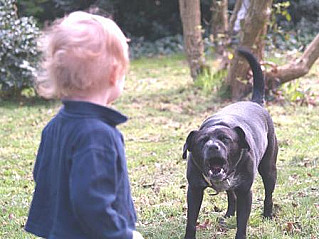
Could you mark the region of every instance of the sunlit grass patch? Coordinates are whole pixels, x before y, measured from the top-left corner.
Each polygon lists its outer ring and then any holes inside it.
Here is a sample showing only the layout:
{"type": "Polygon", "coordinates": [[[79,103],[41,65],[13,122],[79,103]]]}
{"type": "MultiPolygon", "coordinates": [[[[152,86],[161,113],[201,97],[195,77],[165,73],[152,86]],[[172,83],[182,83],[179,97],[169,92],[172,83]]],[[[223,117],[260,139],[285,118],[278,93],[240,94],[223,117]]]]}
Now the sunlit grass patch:
{"type": "MultiPolygon", "coordinates": [[[[133,61],[126,82],[124,95],[113,105],[129,117],[129,121],[119,127],[124,135],[129,174],[132,187],[132,192],[138,215],[138,229],[148,239],[173,239],[183,238],[186,221],[186,193],[187,189],[186,172],[186,161],[182,159],[182,148],[188,134],[192,129],[197,129],[204,119],[228,103],[217,98],[218,92],[206,93],[195,86],[189,75],[187,63],[182,56],[176,56],[133,61]]],[[[274,195],[275,215],[273,220],[264,220],[261,215],[263,208],[264,189],[259,175],[253,186],[253,209],[250,217],[248,231],[249,238],[319,238],[319,173],[318,169],[319,141],[319,106],[301,106],[294,104],[276,105],[270,102],[267,107],[273,117],[280,147],[278,159],[278,180],[274,195]]],[[[10,101],[0,101],[0,215],[0,238],[34,238],[23,230],[32,196],[33,188],[32,173],[35,156],[40,139],[41,130],[51,117],[57,113],[61,104],[56,102],[37,100],[22,101],[14,100],[10,101]]],[[[209,195],[212,191],[207,190],[199,218],[198,238],[234,238],[236,230],[236,218],[232,217],[220,222],[227,209],[227,200],[225,192],[213,197],[209,195]]],[[[310,78],[304,78],[315,90],[319,85],[318,78],[319,72],[311,70],[310,78]]]]}

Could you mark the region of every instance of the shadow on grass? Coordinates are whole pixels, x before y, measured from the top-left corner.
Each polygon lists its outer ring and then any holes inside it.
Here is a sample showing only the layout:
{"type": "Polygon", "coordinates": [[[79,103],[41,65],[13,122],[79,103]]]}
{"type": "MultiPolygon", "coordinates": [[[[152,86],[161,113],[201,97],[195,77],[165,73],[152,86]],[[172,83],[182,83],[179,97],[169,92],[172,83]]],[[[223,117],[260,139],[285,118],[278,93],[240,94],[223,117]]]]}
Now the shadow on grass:
{"type": "Polygon", "coordinates": [[[170,89],[160,90],[157,92],[146,92],[143,94],[130,94],[125,95],[118,101],[119,105],[132,105],[137,104],[143,108],[150,108],[155,109],[161,111],[171,111],[172,113],[185,114],[190,116],[195,115],[205,114],[207,112],[215,112],[224,105],[230,104],[230,101],[225,100],[217,96],[216,92],[212,92],[210,96],[205,95],[200,89],[192,85],[190,86],[184,86],[176,88],[170,89]]]}
{"type": "Polygon", "coordinates": [[[0,107],[3,108],[10,109],[14,109],[22,106],[31,107],[51,107],[56,105],[60,101],[56,100],[46,100],[42,98],[38,97],[14,97],[10,98],[6,97],[7,98],[0,98],[0,107]]]}

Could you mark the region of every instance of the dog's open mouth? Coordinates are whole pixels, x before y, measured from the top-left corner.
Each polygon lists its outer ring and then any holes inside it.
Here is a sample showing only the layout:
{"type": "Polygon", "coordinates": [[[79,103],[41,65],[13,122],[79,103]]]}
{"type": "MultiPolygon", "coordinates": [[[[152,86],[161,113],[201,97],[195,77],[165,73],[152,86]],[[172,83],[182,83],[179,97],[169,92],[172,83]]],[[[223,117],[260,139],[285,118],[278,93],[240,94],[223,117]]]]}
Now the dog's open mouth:
{"type": "Polygon", "coordinates": [[[209,165],[208,175],[211,181],[222,181],[226,176],[226,172],[224,168],[223,169],[223,165],[215,162],[214,162],[209,165]]]}

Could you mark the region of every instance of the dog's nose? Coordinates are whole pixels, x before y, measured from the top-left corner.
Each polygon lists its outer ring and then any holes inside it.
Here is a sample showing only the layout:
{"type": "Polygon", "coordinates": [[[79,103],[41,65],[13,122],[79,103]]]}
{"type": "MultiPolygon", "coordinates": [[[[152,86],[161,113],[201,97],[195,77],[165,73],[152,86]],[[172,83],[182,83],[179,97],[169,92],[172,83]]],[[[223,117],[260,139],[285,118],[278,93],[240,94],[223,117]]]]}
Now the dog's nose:
{"type": "Polygon", "coordinates": [[[216,143],[213,143],[211,147],[212,147],[213,150],[218,151],[220,150],[220,146],[215,142],[216,143]]]}
{"type": "Polygon", "coordinates": [[[220,149],[220,147],[218,143],[211,140],[209,141],[207,142],[209,143],[207,143],[210,150],[215,151],[219,151],[220,149]]]}

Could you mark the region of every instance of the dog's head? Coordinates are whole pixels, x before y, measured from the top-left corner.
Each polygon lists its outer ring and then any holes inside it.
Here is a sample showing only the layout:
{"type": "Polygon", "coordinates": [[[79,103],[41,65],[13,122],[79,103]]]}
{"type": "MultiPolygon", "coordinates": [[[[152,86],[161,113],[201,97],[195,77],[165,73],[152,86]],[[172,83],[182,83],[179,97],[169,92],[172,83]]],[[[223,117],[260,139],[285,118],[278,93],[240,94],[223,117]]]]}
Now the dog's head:
{"type": "Polygon", "coordinates": [[[208,175],[210,182],[215,182],[222,181],[226,178],[227,174],[232,167],[239,159],[241,150],[244,149],[250,150],[250,147],[246,140],[244,131],[239,127],[231,128],[224,126],[217,125],[217,126],[208,127],[200,130],[191,131],[186,140],[183,150],[183,158],[186,159],[187,155],[187,149],[192,155],[193,159],[207,177],[208,175]]]}

